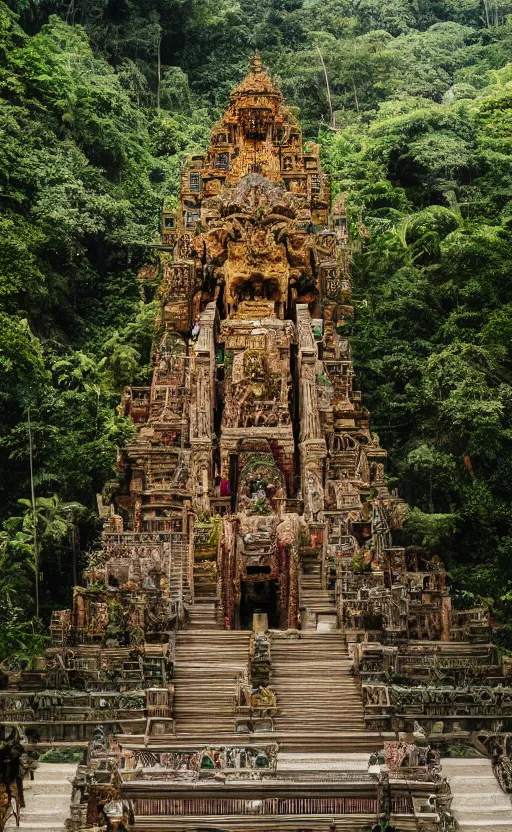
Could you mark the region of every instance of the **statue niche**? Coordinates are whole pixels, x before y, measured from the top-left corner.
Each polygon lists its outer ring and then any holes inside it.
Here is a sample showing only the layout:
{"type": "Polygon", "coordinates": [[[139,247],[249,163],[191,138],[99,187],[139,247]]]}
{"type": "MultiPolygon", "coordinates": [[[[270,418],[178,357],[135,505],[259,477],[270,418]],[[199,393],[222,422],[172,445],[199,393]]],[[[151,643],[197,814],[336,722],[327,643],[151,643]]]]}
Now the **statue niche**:
{"type": "Polygon", "coordinates": [[[277,514],[279,503],[285,496],[285,490],[282,475],[271,454],[262,454],[255,457],[244,466],[240,474],[237,498],[237,511],[244,511],[250,516],[260,515],[265,516],[277,514]]]}

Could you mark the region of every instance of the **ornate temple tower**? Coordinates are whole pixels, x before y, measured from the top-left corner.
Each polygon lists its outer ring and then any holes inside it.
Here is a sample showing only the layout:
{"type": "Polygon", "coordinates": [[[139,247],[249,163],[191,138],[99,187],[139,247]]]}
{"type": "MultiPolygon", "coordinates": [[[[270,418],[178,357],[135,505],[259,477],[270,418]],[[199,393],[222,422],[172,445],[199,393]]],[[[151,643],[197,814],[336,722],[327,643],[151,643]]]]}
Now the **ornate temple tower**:
{"type": "MultiPolygon", "coordinates": [[[[400,502],[389,496],[383,479],[385,453],[369,430],[367,413],[352,387],[353,372],[345,324],[351,318],[347,220],[341,197],[330,207],[329,181],[320,166],[318,145],[303,146],[301,128],[255,55],[248,75],[231,94],[229,108],[213,130],[207,154],[192,157],[182,174],[180,209],[164,213],[158,272],[160,305],[152,387],[127,393],[124,410],[135,418],[139,436],[123,455],[122,470],[129,475],[125,490],[115,495],[116,516],[123,519],[123,530],[187,532],[192,538],[188,588],[194,601],[213,600],[218,604],[217,618],[231,628],[250,627],[255,610],[266,612],[271,626],[283,629],[317,623],[314,611],[299,601],[300,549],[321,564],[321,588],[326,589],[327,572],[339,567],[340,541],[345,556],[353,555],[372,536],[371,515],[382,515],[381,531],[372,557],[381,557],[389,544],[389,513],[400,524],[400,502]]],[[[326,602],[324,614],[335,627],[338,611],[326,602]]]]}

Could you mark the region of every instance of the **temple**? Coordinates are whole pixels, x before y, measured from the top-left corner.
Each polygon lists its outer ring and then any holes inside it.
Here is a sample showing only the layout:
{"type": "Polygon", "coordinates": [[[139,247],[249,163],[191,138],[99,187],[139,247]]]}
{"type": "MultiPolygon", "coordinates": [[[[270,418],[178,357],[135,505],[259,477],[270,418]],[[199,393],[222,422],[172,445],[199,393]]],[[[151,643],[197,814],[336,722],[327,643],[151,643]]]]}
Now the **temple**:
{"type": "MultiPolygon", "coordinates": [[[[3,742],[32,755],[50,749],[81,749],[66,827],[69,832],[132,832],[234,830],[241,832],[448,831],[458,828],[450,805],[453,797],[439,761],[450,745],[506,760],[512,722],[512,687],[507,686],[508,669],[489,641],[490,624],[483,610],[452,611],[443,564],[422,547],[404,546],[402,529],[408,507],[386,483],[386,458],[355,383],[349,334],[352,320],[349,235],[343,196],[332,198],[315,143],[303,145],[301,126],[255,55],[247,78],[236,88],[204,154],[192,156],[182,171],[179,209],[163,211],[161,238],[139,278],[158,300],[151,386],[125,389],[120,407],[135,427],[132,439],[118,452],[118,478],[107,485],[98,505],[105,522],[102,540],[73,596],[73,609],[55,612],[51,622],[52,647],[28,666],[6,668],[6,683],[0,694],[3,742]]],[[[24,803],[19,770],[0,765],[0,829],[24,803]]]]}

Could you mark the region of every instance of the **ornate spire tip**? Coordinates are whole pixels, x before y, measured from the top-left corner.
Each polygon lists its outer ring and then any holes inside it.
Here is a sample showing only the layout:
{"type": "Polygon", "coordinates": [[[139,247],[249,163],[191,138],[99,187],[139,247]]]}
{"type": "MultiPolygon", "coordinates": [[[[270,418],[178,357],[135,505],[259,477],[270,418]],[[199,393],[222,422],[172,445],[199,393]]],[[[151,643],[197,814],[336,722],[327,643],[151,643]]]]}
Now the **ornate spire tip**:
{"type": "Polygon", "coordinates": [[[255,53],[250,62],[250,65],[252,72],[263,72],[263,67],[260,56],[259,50],[256,50],[255,53]]]}

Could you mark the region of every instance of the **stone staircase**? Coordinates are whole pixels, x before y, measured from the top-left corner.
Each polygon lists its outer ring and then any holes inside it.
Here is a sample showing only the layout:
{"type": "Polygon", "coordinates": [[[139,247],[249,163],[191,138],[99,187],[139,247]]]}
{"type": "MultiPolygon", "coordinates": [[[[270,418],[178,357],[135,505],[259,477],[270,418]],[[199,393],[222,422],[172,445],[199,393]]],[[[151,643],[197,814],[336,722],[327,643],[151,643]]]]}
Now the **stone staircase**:
{"type": "MultiPolygon", "coordinates": [[[[368,832],[375,824],[375,815],[339,815],[334,818],[330,815],[291,815],[287,816],[259,815],[253,817],[245,815],[229,815],[199,816],[187,816],[179,818],[179,826],[169,826],[151,827],[138,821],[133,828],[135,832],[148,832],[152,829],[179,830],[179,832],[197,832],[197,830],[216,832],[227,830],[231,832],[277,832],[296,832],[303,829],[312,830],[316,832],[332,832],[334,826],[337,832],[368,832]]],[[[417,826],[402,825],[399,832],[416,832],[417,826]]]]}
{"type": "Polygon", "coordinates": [[[177,736],[186,736],[190,742],[210,741],[211,736],[234,732],[235,700],[238,676],[248,667],[250,631],[230,631],[212,628],[204,630],[188,629],[177,633],[176,654],[173,682],[175,689],[174,709],[177,736]]]}
{"type": "Polygon", "coordinates": [[[219,629],[223,626],[218,622],[217,609],[217,604],[215,600],[197,600],[188,608],[188,616],[186,626],[186,630],[206,630],[219,629]]]}
{"type": "Polygon", "coordinates": [[[316,630],[319,622],[317,617],[322,616],[330,617],[334,621],[336,614],[335,590],[323,589],[321,583],[321,563],[315,558],[303,558],[302,565],[300,602],[303,618],[303,631],[316,630]]]}
{"type": "Polygon", "coordinates": [[[6,830],[13,830],[17,828],[29,832],[63,832],[66,820],[69,816],[72,787],[70,780],[74,777],[77,767],[77,763],[39,763],[33,781],[24,780],[24,790],[26,807],[21,810],[21,820],[18,828],[13,817],[6,824],[6,830]]]}
{"type": "Polygon", "coordinates": [[[354,752],[350,753],[328,752],[304,754],[280,752],[278,758],[277,770],[281,772],[306,771],[311,772],[316,771],[327,772],[341,771],[356,772],[363,774],[367,773],[369,756],[367,752],[360,753],[354,752]]]}
{"type": "MultiPolygon", "coordinates": [[[[397,739],[393,732],[369,731],[365,729],[360,693],[349,671],[350,661],[343,636],[339,631],[323,632],[301,632],[299,638],[280,638],[276,633],[272,637],[271,652],[273,667],[270,685],[276,692],[278,713],[274,720],[274,731],[262,733],[236,733],[235,728],[235,700],[238,676],[246,669],[249,653],[250,631],[226,631],[215,622],[215,604],[197,603],[190,608],[190,618],[186,629],[177,633],[174,677],[175,699],[174,709],[176,733],[151,737],[151,746],[168,749],[182,748],[186,745],[214,745],[220,742],[229,744],[256,741],[279,742],[280,754],[321,755],[324,760],[329,755],[362,754],[366,761],[370,753],[381,749],[384,741],[397,739]],[[194,622],[204,622],[197,629],[194,622]]],[[[139,746],[141,739],[136,735],[124,735],[127,745],[139,746]]]]}
{"type": "Polygon", "coordinates": [[[323,632],[313,632],[303,631],[297,639],[273,638],[271,647],[272,669],[270,685],[277,695],[278,714],[275,719],[275,729],[280,736],[285,751],[289,746],[285,735],[297,732],[305,737],[303,749],[324,751],[340,749],[332,746],[340,732],[364,732],[364,719],[361,695],[349,670],[351,663],[343,636],[339,631],[323,632]]]}
{"type": "Polygon", "coordinates": [[[171,597],[176,598],[181,598],[186,601],[190,598],[190,590],[187,575],[188,549],[188,539],[186,535],[180,535],[176,534],[172,536],[171,549],[170,588],[171,597]]]}
{"type": "Polygon", "coordinates": [[[211,561],[198,561],[194,563],[194,601],[202,601],[211,602],[217,600],[217,582],[212,573],[211,561]]]}
{"type": "Polygon", "coordinates": [[[459,825],[459,832],[512,832],[512,804],[510,798],[501,789],[494,775],[490,760],[484,758],[472,759],[442,758],[442,773],[447,777],[454,795],[451,810],[459,825]]]}

